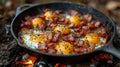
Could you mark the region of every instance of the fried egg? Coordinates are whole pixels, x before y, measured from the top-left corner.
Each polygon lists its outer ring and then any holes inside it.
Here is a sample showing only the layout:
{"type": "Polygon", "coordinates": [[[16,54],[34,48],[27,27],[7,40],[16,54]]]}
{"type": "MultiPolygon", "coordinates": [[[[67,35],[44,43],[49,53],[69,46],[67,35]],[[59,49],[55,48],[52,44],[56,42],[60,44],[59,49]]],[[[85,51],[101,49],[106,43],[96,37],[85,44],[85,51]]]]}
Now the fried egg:
{"type": "Polygon", "coordinates": [[[75,25],[79,25],[80,23],[80,17],[78,16],[70,16],[69,19],[70,23],[74,24],[75,25]]]}
{"type": "Polygon", "coordinates": [[[43,32],[42,32],[38,30],[30,29],[28,30],[29,29],[22,31],[20,35],[21,35],[21,39],[24,44],[31,48],[36,49],[38,48],[38,44],[43,41],[45,36],[44,36],[43,32]],[[28,32],[29,32],[29,33],[28,34],[28,32]]]}
{"type": "Polygon", "coordinates": [[[58,25],[60,26],[56,26],[54,29],[54,32],[60,31],[62,34],[66,34],[70,33],[70,28],[68,26],[62,25],[58,25]]]}
{"type": "Polygon", "coordinates": [[[73,50],[73,45],[70,43],[65,41],[61,41],[56,45],[56,49],[59,53],[60,52],[64,54],[70,54],[73,50]]]}
{"type": "Polygon", "coordinates": [[[24,34],[23,36],[22,34],[22,39],[25,44],[26,45],[31,48],[36,49],[38,48],[38,43],[40,42],[34,42],[29,40],[30,38],[30,34],[24,34]]]}

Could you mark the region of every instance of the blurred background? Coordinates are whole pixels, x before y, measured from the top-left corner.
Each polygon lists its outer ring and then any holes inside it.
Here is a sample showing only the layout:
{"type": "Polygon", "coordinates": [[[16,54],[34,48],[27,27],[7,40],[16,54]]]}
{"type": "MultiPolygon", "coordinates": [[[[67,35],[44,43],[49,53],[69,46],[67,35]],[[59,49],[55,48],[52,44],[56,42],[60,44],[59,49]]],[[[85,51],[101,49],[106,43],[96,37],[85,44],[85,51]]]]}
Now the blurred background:
{"type": "Polygon", "coordinates": [[[0,24],[2,24],[1,20],[2,21],[5,20],[6,17],[10,16],[14,17],[15,15],[16,8],[20,5],[25,4],[33,4],[38,3],[49,2],[64,1],[76,2],[79,3],[77,2],[89,5],[101,11],[111,17],[118,26],[117,25],[117,29],[120,29],[119,26],[120,28],[120,0],[0,0],[0,21],[1,23],[0,24]]]}

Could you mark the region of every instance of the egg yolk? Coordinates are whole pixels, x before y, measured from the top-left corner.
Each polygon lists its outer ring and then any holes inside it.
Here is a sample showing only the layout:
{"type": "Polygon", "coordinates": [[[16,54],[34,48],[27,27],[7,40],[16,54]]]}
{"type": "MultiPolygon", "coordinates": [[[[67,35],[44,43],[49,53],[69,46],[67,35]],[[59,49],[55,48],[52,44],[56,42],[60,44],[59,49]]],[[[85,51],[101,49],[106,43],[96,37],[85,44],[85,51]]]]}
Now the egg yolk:
{"type": "Polygon", "coordinates": [[[71,23],[75,25],[81,24],[80,23],[80,17],[78,16],[70,16],[69,20],[70,22],[71,23]]]}
{"type": "Polygon", "coordinates": [[[70,54],[73,50],[73,45],[71,43],[64,41],[62,41],[57,44],[55,49],[59,52],[63,53],[64,54],[70,54]]]}
{"type": "Polygon", "coordinates": [[[30,41],[35,42],[42,42],[44,40],[45,36],[44,34],[32,34],[30,37],[30,41]]]}
{"type": "Polygon", "coordinates": [[[44,16],[47,18],[54,18],[56,15],[56,13],[51,11],[48,11],[44,13],[44,16]]]}
{"type": "Polygon", "coordinates": [[[70,32],[70,28],[67,26],[64,25],[60,25],[54,28],[54,32],[60,31],[62,34],[68,34],[70,32]]]}
{"type": "Polygon", "coordinates": [[[84,40],[92,43],[96,44],[100,42],[100,38],[97,33],[91,33],[87,34],[84,38],[84,40]]]}
{"type": "Polygon", "coordinates": [[[32,24],[35,28],[36,27],[44,21],[40,18],[35,18],[32,20],[32,24]]]}

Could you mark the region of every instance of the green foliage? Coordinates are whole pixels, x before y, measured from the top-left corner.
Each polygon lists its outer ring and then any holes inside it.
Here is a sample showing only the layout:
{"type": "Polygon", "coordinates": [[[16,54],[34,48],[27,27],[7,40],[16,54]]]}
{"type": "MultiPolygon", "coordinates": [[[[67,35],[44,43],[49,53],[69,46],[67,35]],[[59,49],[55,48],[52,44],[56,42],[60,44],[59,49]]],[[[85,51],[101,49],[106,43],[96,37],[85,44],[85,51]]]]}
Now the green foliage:
{"type": "Polygon", "coordinates": [[[0,0],[0,5],[5,5],[5,4],[7,0],[0,0]]]}

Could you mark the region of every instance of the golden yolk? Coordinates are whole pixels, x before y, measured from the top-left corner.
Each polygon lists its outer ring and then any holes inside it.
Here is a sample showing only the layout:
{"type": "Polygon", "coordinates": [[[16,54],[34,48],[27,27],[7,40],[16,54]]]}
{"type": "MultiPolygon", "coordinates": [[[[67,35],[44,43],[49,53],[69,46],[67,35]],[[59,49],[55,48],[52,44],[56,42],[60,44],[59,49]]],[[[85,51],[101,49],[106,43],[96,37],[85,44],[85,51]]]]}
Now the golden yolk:
{"type": "Polygon", "coordinates": [[[35,18],[32,20],[32,24],[35,28],[36,27],[44,21],[40,18],[35,18]]]}
{"type": "Polygon", "coordinates": [[[33,33],[30,37],[30,41],[37,42],[43,42],[43,41],[47,43],[51,42],[50,41],[48,38],[48,35],[52,33],[53,32],[47,31],[43,32],[39,33],[41,34],[37,34],[33,33]]]}
{"type": "Polygon", "coordinates": [[[56,13],[51,11],[48,11],[44,13],[44,16],[47,18],[54,18],[56,15],[56,13]]]}
{"type": "Polygon", "coordinates": [[[80,17],[78,16],[70,16],[69,20],[71,24],[72,22],[75,26],[76,25],[80,24],[80,17]]]}
{"type": "Polygon", "coordinates": [[[57,44],[55,49],[59,52],[63,53],[64,54],[70,54],[73,50],[73,45],[68,42],[64,41],[62,41],[57,44]]]}
{"type": "Polygon", "coordinates": [[[92,43],[96,44],[100,42],[100,38],[97,33],[91,33],[87,34],[84,38],[84,40],[92,43]]]}
{"type": "Polygon", "coordinates": [[[44,34],[32,34],[30,37],[30,41],[35,42],[42,42],[44,40],[45,36],[44,34]]]}
{"type": "Polygon", "coordinates": [[[60,31],[62,34],[68,34],[70,32],[70,28],[67,26],[64,25],[60,25],[54,28],[54,32],[60,31]]]}

